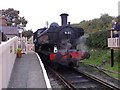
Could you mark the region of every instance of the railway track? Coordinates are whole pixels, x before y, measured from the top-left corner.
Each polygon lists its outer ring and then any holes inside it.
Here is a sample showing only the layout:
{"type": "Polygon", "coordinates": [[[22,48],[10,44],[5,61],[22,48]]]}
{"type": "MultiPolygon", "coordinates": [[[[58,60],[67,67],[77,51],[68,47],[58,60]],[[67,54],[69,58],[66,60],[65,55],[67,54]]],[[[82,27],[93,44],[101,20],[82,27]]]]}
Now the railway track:
{"type": "Polygon", "coordinates": [[[45,66],[47,70],[48,76],[49,77],[52,88],[66,88],[72,90],[78,89],[82,90],[80,89],[87,90],[119,90],[120,88],[110,84],[93,76],[92,76],[89,74],[82,72],[77,69],[71,68],[64,66],[59,66],[59,69],[58,70],[54,70],[53,67],[54,66],[49,64],[51,63],[48,64],[44,63],[45,66]]]}
{"type": "Polygon", "coordinates": [[[54,88],[69,88],[71,90],[83,89],[86,90],[118,90],[118,88],[110,85],[111,84],[105,83],[105,82],[94,77],[89,75],[82,72],[80,72],[77,70],[72,68],[64,67],[60,68],[62,69],[56,70],[58,71],[51,69],[53,68],[47,67],[47,72],[50,72],[50,73],[48,73],[50,78],[50,82],[53,83],[50,85],[54,88]],[[50,74],[51,73],[52,73],[52,80],[50,74]]]}
{"type": "Polygon", "coordinates": [[[58,88],[61,89],[66,87],[65,84],[60,80],[62,79],[58,79],[60,78],[55,74],[55,72],[49,69],[48,68],[47,66],[47,72],[50,82],[52,89],[58,88]]]}
{"type": "Polygon", "coordinates": [[[77,71],[81,74],[82,74],[89,78],[98,83],[104,87],[106,87],[102,89],[109,90],[120,90],[120,88],[117,86],[111,84],[103,80],[89,74],[82,72],[81,72],[77,70],[75,71],[77,71]]]}

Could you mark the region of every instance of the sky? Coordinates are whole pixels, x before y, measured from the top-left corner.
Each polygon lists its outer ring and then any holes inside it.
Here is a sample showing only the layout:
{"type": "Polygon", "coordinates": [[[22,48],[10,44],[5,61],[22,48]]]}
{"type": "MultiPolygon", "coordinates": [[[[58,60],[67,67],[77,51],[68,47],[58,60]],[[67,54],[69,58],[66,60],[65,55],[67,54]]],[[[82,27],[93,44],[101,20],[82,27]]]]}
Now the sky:
{"type": "Polygon", "coordinates": [[[28,22],[27,26],[26,27],[27,31],[29,29],[33,29],[31,30],[35,31],[40,28],[42,28],[46,26],[46,22],[48,21],[49,25],[53,22],[57,22],[60,26],[61,24],[61,19],[59,15],[62,13],[69,13],[68,22],[74,23],[78,23],[83,20],[90,20],[95,18],[99,18],[101,15],[102,14],[109,14],[111,16],[118,16],[118,3],[120,0],[0,0],[0,10],[3,9],[13,8],[20,11],[20,16],[22,17],[24,16],[28,22]]]}

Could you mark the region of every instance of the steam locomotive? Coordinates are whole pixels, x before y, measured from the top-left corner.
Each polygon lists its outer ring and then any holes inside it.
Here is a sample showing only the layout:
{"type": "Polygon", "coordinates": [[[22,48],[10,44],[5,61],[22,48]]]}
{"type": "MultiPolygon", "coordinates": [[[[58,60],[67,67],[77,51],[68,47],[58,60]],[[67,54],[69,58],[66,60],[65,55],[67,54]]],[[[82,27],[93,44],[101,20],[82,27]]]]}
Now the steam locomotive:
{"type": "Polygon", "coordinates": [[[84,35],[84,30],[82,28],[74,27],[67,23],[67,18],[68,14],[64,13],[59,16],[61,16],[61,20],[62,24],[60,27],[56,22],[51,23],[50,27],[48,28],[42,28],[37,30],[34,34],[34,38],[35,50],[36,52],[44,54],[47,58],[47,56],[49,57],[48,61],[50,62],[63,64],[66,65],[73,66],[73,67],[77,65],[77,62],[86,58],[89,58],[90,56],[91,55],[87,52],[83,50],[82,49],[81,45],[85,46],[83,45],[83,41],[85,40],[81,40],[81,36],[82,38],[84,35]]]}

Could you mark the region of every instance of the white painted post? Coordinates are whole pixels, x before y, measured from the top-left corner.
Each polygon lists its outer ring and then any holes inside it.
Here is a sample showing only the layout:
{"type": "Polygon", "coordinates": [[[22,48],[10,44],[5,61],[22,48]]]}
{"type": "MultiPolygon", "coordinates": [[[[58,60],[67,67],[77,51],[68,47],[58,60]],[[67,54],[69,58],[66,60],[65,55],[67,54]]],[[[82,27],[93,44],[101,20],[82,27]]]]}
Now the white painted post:
{"type": "Polygon", "coordinates": [[[26,55],[27,54],[28,48],[27,38],[26,36],[26,41],[25,46],[26,50],[25,48],[26,51],[26,55]]]}

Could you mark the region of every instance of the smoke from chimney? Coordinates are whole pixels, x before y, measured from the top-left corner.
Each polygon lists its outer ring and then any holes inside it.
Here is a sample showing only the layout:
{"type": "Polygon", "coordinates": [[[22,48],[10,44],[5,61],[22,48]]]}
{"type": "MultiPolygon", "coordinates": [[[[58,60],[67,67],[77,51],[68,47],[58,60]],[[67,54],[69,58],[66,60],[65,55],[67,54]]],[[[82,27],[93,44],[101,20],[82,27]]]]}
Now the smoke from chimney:
{"type": "Polygon", "coordinates": [[[63,25],[67,25],[67,18],[68,14],[67,13],[63,13],[59,16],[61,16],[61,23],[62,27],[63,25]]]}

